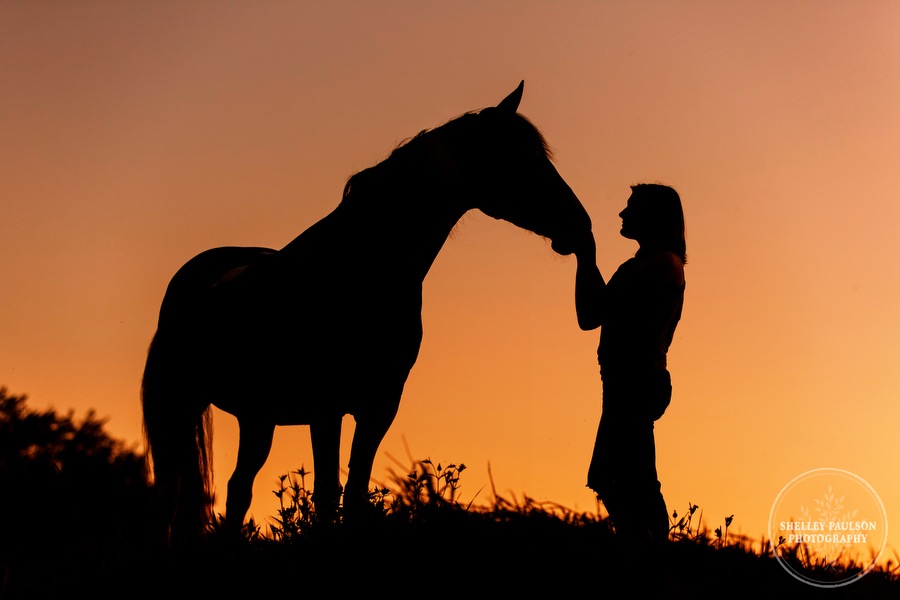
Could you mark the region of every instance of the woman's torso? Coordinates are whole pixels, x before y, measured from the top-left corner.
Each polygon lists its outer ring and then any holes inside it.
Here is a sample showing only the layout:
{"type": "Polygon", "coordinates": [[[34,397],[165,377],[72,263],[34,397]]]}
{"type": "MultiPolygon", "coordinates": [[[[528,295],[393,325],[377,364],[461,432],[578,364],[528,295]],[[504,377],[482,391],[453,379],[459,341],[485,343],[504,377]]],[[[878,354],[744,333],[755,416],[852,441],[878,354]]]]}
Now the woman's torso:
{"type": "Polygon", "coordinates": [[[601,326],[598,360],[603,373],[643,373],[667,369],[667,354],[682,314],[685,287],[681,263],[655,253],[639,254],[623,263],[607,283],[605,308],[601,326]]]}

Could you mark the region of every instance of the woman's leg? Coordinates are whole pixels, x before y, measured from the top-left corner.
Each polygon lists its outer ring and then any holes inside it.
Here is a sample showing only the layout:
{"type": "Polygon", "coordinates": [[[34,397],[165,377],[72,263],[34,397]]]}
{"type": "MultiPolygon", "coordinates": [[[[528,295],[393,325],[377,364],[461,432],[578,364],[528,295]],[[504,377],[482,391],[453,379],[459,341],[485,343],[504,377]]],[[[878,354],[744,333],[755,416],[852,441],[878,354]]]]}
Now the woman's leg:
{"type": "Polygon", "coordinates": [[[601,419],[588,478],[588,484],[603,502],[617,533],[628,537],[644,539],[667,539],[669,526],[668,515],[656,469],[655,443],[652,420],[617,419],[606,416],[601,419]]]}

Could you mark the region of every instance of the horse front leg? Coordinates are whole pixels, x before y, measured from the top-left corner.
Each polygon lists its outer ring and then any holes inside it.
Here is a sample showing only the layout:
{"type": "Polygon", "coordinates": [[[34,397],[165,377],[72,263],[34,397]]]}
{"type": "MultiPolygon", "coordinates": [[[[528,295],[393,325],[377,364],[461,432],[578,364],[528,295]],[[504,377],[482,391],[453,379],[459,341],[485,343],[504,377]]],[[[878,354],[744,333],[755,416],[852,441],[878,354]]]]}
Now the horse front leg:
{"type": "Polygon", "coordinates": [[[234,539],[239,536],[252,500],[252,488],[255,478],[265,463],[271,450],[275,425],[256,421],[239,421],[240,433],[238,453],[236,466],[227,486],[225,525],[226,534],[234,539]]]}
{"type": "Polygon", "coordinates": [[[310,436],[313,453],[313,469],[314,483],[313,500],[317,516],[323,523],[336,522],[341,493],[340,476],[340,444],[342,417],[338,415],[321,417],[310,424],[310,436]]]}
{"type": "Polygon", "coordinates": [[[376,453],[395,417],[399,403],[399,396],[385,406],[381,412],[368,412],[356,416],[356,425],[351,448],[347,482],[344,492],[344,514],[346,519],[351,521],[363,515],[368,505],[369,482],[371,478],[376,453]]]}

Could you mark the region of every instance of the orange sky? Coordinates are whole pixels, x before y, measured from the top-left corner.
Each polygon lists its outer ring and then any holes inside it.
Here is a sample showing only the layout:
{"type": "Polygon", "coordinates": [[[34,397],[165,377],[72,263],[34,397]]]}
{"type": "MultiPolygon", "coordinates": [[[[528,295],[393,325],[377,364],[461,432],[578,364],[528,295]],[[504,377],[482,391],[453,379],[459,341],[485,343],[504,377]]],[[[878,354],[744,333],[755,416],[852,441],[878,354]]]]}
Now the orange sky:
{"type": "MultiPolygon", "coordinates": [[[[869,482],[884,502],[889,521],[900,514],[900,483],[895,465],[900,383],[900,201],[900,35],[900,2],[825,2],[348,2],[120,3],[76,2],[0,2],[0,186],[4,223],[0,244],[0,382],[38,408],[97,410],[117,438],[140,442],[139,381],[163,292],[174,270],[199,251],[218,245],[282,246],[337,205],[346,177],[382,159],[402,140],[468,110],[494,105],[525,78],[521,111],[540,126],[555,150],[557,167],[593,217],[601,270],[608,276],[636,247],[616,234],[631,183],[660,180],[679,189],[685,204],[689,256],[685,313],[669,356],[675,391],[672,406],[657,426],[660,477],[670,510],[698,504],[711,528],[734,513],[732,530],[761,537],[777,493],[793,478],[815,467],[844,468],[869,482]]],[[[472,212],[452,235],[425,282],[425,339],[394,425],[381,447],[374,477],[386,481],[395,456],[406,469],[413,458],[466,463],[461,498],[488,498],[488,463],[498,492],[596,510],[584,480],[600,409],[595,333],[577,329],[572,299],[575,260],[556,256],[540,238],[472,212]]],[[[283,428],[257,485],[253,513],[259,521],[275,515],[275,478],[312,461],[306,428],[283,428]]],[[[231,417],[216,413],[216,478],[222,489],[233,465],[236,429],[231,417]]],[[[347,422],[343,464],[353,422],[347,422]]]]}

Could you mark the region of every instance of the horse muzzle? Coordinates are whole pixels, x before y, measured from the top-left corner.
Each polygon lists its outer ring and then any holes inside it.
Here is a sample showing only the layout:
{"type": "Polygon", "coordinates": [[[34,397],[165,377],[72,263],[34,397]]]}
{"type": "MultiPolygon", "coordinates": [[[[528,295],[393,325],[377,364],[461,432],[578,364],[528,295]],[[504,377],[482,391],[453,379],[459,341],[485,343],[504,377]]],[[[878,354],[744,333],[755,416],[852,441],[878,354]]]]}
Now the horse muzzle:
{"type": "Polygon", "coordinates": [[[575,251],[575,245],[568,240],[562,240],[561,238],[551,239],[551,249],[558,254],[565,256],[573,254],[575,251]]]}

